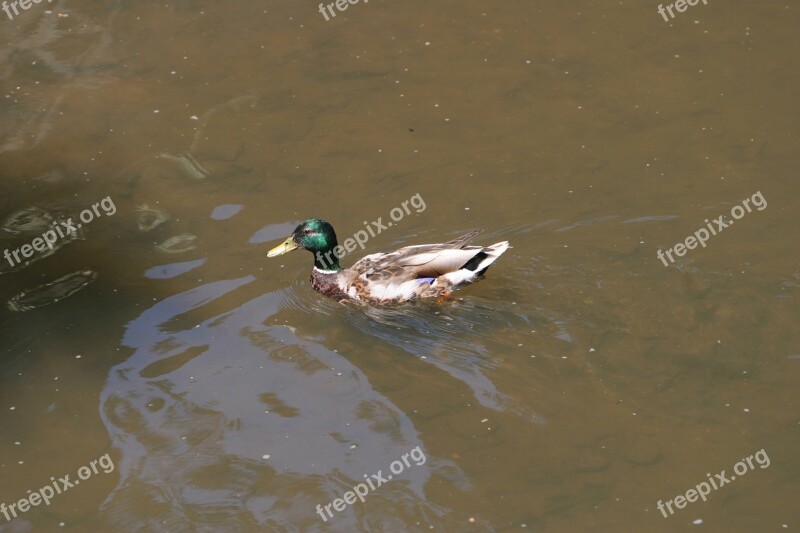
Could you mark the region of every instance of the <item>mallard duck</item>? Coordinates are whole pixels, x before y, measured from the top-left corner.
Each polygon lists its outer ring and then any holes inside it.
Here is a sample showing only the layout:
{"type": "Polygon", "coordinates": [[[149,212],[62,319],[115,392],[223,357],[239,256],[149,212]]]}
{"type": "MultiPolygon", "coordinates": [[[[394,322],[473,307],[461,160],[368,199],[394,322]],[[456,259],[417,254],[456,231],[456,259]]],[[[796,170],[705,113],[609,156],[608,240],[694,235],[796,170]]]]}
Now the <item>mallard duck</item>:
{"type": "Polygon", "coordinates": [[[341,269],[335,249],[341,254],[342,247],[338,245],[334,229],[328,222],[318,219],[308,219],[296,227],[292,234],[281,244],[268,251],[267,257],[275,257],[296,249],[304,249],[314,253],[314,265],[311,275],[312,288],[338,300],[357,300],[372,304],[399,303],[415,298],[447,296],[454,287],[475,281],[484,274],[489,266],[509,248],[509,243],[504,241],[488,246],[466,246],[467,242],[483,230],[473,230],[458,238],[445,243],[408,246],[389,253],[377,253],[366,256],[347,269],[341,269]]]}

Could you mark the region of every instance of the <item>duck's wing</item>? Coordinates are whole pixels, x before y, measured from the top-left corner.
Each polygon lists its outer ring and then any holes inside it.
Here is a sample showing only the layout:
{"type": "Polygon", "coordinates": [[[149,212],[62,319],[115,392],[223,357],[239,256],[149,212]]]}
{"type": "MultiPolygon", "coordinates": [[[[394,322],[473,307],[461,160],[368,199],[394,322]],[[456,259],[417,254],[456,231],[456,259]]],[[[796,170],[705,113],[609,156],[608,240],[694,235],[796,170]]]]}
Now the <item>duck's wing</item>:
{"type": "Polygon", "coordinates": [[[459,269],[484,248],[480,246],[464,246],[467,242],[484,230],[476,229],[445,243],[408,246],[389,253],[377,253],[366,256],[352,266],[350,270],[356,271],[359,275],[376,281],[381,280],[392,280],[392,282],[400,282],[423,277],[437,277],[459,269]]]}
{"type": "Polygon", "coordinates": [[[379,253],[366,256],[347,270],[347,284],[353,286],[359,295],[377,299],[407,299],[420,290],[424,289],[423,285],[429,286],[440,277],[454,274],[453,278],[446,277],[447,282],[456,284],[471,280],[476,277],[508,247],[508,243],[498,243],[488,247],[464,245],[482,230],[474,230],[447,243],[410,246],[402,248],[390,253],[379,253]]]}

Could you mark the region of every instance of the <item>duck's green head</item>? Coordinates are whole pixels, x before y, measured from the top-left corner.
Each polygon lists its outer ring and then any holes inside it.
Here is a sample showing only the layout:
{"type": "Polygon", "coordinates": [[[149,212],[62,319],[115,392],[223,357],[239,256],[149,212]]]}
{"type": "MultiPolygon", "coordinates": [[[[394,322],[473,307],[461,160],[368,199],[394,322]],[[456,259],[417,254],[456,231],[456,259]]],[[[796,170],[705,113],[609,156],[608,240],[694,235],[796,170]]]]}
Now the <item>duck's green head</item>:
{"type": "Polygon", "coordinates": [[[308,219],[296,227],[292,234],[281,244],[268,251],[267,257],[275,257],[296,249],[303,249],[311,251],[315,256],[315,266],[323,270],[340,270],[338,259],[332,251],[338,244],[335,232],[330,223],[320,219],[308,219]]]}

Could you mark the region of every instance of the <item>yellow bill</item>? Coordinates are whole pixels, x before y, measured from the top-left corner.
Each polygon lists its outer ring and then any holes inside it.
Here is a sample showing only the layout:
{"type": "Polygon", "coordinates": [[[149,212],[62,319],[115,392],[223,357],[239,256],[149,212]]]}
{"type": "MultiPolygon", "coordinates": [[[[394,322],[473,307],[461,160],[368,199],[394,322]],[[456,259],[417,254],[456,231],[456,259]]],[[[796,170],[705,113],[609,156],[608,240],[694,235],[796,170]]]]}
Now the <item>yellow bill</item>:
{"type": "Polygon", "coordinates": [[[296,249],[298,248],[298,245],[293,242],[293,236],[289,236],[283,243],[273,248],[267,252],[267,257],[273,257],[281,255],[296,249]]]}

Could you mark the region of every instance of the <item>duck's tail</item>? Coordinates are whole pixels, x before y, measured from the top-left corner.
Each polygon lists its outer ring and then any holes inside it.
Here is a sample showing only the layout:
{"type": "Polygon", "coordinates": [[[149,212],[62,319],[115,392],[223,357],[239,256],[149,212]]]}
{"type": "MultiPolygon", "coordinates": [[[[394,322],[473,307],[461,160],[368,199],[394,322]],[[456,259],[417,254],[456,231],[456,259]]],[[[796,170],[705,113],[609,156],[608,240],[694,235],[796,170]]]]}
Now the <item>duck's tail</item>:
{"type": "Polygon", "coordinates": [[[439,279],[443,279],[452,286],[474,282],[485,273],[489,266],[503,254],[510,246],[509,241],[503,241],[476,250],[476,253],[462,266],[458,270],[442,275],[439,279]]]}

